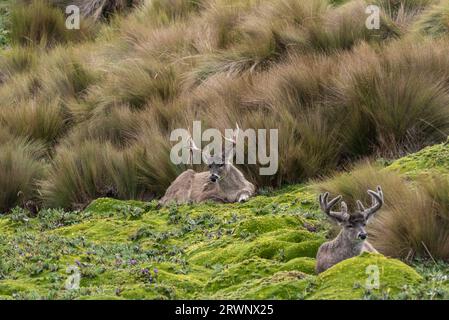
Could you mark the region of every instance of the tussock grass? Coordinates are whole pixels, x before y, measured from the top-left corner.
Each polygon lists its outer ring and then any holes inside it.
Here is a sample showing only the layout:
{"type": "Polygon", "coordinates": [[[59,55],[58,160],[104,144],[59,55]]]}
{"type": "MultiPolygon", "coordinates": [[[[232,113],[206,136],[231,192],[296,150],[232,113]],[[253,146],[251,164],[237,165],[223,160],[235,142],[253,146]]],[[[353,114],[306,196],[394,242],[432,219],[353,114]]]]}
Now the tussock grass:
{"type": "Polygon", "coordinates": [[[56,100],[49,102],[37,100],[30,100],[13,106],[0,109],[0,122],[6,127],[16,136],[23,137],[30,140],[37,140],[50,146],[54,145],[59,137],[63,134],[66,129],[66,121],[63,114],[60,102],[56,100]]]}
{"type": "Polygon", "coordinates": [[[447,106],[448,92],[445,83],[447,78],[446,71],[447,59],[441,56],[439,50],[448,44],[442,42],[440,47],[432,43],[418,45],[406,42],[400,42],[393,45],[386,50],[383,55],[377,56],[372,52],[362,50],[365,55],[360,61],[352,63],[348,68],[349,72],[344,77],[339,95],[342,96],[348,118],[346,124],[348,130],[344,134],[348,136],[349,140],[355,142],[348,151],[356,152],[376,141],[376,147],[381,152],[401,152],[400,148],[415,150],[426,144],[433,143],[444,138],[448,131],[447,122],[449,115],[447,106]],[[357,128],[367,128],[366,135],[362,136],[356,134],[357,128]]]}
{"type": "Polygon", "coordinates": [[[366,28],[365,23],[367,17],[365,11],[368,3],[361,1],[351,1],[333,10],[327,12],[326,16],[322,21],[318,21],[309,28],[309,33],[307,39],[308,45],[316,50],[331,51],[342,49],[349,49],[363,41],[377,42],[400,36],[400,31],[391,19],[381,11],[380,30],[366,28]]]}
{"type": "Polygon", "coordinates": [[[79,56],[70,50],[63,47],[59,47],[52,51],[50,55],[46,56],[42,66],[38,71],[41,79],[41,91],[46,98],[53,97],[60,97],[65,100],[72,98],[76,98],[84,94],[89,87],[96,82],[96,75],[90,69],[88,65],[84,64],[79,56]]]}
{"type": "Polygon", "coordinates": [[[109,142],[98,142],[88,141],[77,146],[76,150],[69,146],[61,146],[57,152],[54,163],[47,176],[40,184],[41,188],[42,198],[45,205],[53,207],[74,208],[79,208],[84,206],[93,199],[103,196],[131,198],[136,197],[135,190],[135,185],[129,181],[136,181],[136,174],[134,168],[134,163],[130,162],[128,158],[119,152],[109,142]]]}
{"type": "Polygon", "coordinates": [[[139,139],[135,145],[131,150],[134,162],[137,164],[137,169],[139,182],[142,186],[143,190],[142,191],[147,194],[152,192],[157,194],[162,195],[171,183],[180,173],[186,169],[186,166],[175,166],[170,160],[170,153],[171,145],[168,141],[168,137],[164,135],[157,130],[150,127],[146,127],[139,137],[139,139]],[[154,150],[158,150],[158,152],[154,152],[154,150]]]}
{"type": "Polygon", "coordinates": [[[427,8],[427,9],[420,17],[413,26],[413,31],[419,34],[436,38],[443,36],[447,36],[449,33],[449,2],[445,1],[440,2],[427,8]]]}
{"type": "Polygon", "coordinates": [[[117,66],[104,86],[99,86],[95,88],[89,93],[89,97],[98,102],[101,108],[106,108],[119,104],[127,104],[135,108],[142,108],[147,103],[154,99],[161,99],[165,101],[169,100],[175,97],[179,89],[179,78],[173,66],[160,63],[151,59],[134,59],[117,66]]]}
{"type": "Polygon", "coordinates": [[[93,26],[85,19],[84,19],[80,30],[70,30],[65,27],[65,18],[64,14],[60,9],[52,7],[47,1],[34,0],[28,5],[25,4],[13,6],[10,15],[11,33],[10,37],[12,42],[19,45],[30,46],[52,47],[59,43],[66,43],[70,41],[79,41],[90,38],[93,33],[93,26]]]}
{"type": "Polygon", "coordinates": [[[30,71],[36,64],[37,57],[37,53],[33,49],[29,48],[14,47],[5,51],[0,57],[0,84],[4,82],[9,79],[13,75],[19,73],[30,71]]]}
{"type": "Polygon", "coordinates": [[[26,201],[38,199],[37,184],[39,180],[45,175],[45,164],[39,159],[43,156],[44,150],[39,144],[31,143],[23,139],[5,139],[8,134],[0,130],[0,139],[2,143],[0,146],[0,210],[4,212],[18,205],[24,205],[26,201]]]}

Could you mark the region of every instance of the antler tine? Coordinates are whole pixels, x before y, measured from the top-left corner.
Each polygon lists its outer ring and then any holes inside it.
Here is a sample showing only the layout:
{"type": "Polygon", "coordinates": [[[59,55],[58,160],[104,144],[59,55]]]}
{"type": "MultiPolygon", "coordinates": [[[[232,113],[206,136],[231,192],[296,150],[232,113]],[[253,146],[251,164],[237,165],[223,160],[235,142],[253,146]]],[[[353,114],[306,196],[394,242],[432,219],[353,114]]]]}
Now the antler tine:
{"type": "Polygon", "coordinates": [[[189,147],[191,150],[202,151],[200,150],[202,149],[198,148],[193,139],[190,132],[190,127],[188,130],[189,137],[188,138],[189,143],[189,147]]]}
{"type": "Polygon", "coordinates": [[[236,141],[238,136],[238,135],[240,132],[240,128],[237,122],[236,123],[236,131],[235,129],[236,133],[234,133],[235,139],[236,141]]]}
{"type": "Polygon", "coordinates": [[[364,212],[366,209],[363,204],[360,200],[358,200],[356,201],[357,205],[359,211],[364,212]]]}
{"type": "Polygon", "coordinates": [[[346,220],[349,216],[346,202],[341,201],[341,211],[339,212],[334,211],[330,210],[342,199],[342,196],[340,195],[334,198],[328,202],[328,198],[329,194],[327,191],[326,193],[322,194],[319,195],[319,200],[321,209],[328,215],[333,218],[340,222],[346,220]]]}
{"type": "Polygon", "coordinates": [[[201,151],[201,149],[197,147],[192,137],[190,131],[190,127],[188,130],[188,139],[189,147],[188,145],[189,153],[189,161],[187,161],[191,164],[193,164],[193,152],[196,151],[201,151]]]}
{"type": "Polygon", "coordinates": [[[368,190],[368,195],[369,193],[372,199],[372,203],[371,207],[365,210],[364,213],[365,219],[367,219],[381,208],[384,202],[384,199],[383,192],[380,186],[377,186],[377,191],[368,190]]]}
{"type": "Polygon", "coordinates": [[[240,128],[237,122],[236,123],[236,129],[234,131],[233,136],[232,138],[228,138],[222,134],[221,134],[224,139],[233,143],[234,147],[235,146],[237,142],[237,138],[240,131],[240,128]]]}

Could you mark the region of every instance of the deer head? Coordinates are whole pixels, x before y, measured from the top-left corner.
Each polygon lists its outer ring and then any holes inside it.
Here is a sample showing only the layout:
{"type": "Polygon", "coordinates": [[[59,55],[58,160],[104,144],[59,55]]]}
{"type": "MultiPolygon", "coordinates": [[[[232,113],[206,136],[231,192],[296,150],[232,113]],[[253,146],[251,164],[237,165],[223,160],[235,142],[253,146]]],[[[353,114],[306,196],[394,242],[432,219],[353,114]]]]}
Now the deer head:
{"type": "Polygon", "coordinates": [[[208,166],[210,174],[210,182],[216,182],[224,178],[227,174],[232,166],[230,161],[234,155],[235,150],[238,136],[240,129],[237,123],[236,125],[236,129],[234,130],[232,138],[228,138],[222,135],[224,139],[231,142],[231,148],[225,148],[221,154],[212,156],[208,156],[204,161],[208,166]]]}
{"type": "Polygon", "coordinates": [[[368,221],[382,206],[384,202],[383,192],[379,185],[376,192],[368,189],[368,193],[371,197],[372,201],[370,208],[365,208],[360,200],[357,200],[357,209],[349,215],[346,203],[342,200],[340,207],[340,211],[332,211],[332,209],[343,197],[340,195],[330,201],[328,201],[329,192],[319,195],[319,201],[322,211],[329,217],[343,227],[342,231],[344,236],[351,240],[362,241],[367,238],[367,234],[365,227],[368,221]]]}
{"type": "Polygon", "coordinates": [[[225,140],[232,142],[232,146],[229,150],[225,149],[225,151],[218,155],[211,156],[207,147],[203,150],[202,150],[196,146],[191,136],[189,136],[188,141],[189,141],[190,159],[193,159],[193,152],[198,151],[202,153],[202,158],[203,162],[207,165],[210,173],[209,180],[214,183],[219,181],[225,177],[231,166],[230,159],[233,157],[238,136],[240,129],[237,123],[236,125],[236,130],[235,130],[232,138],[227,138],[223,136],[225,140]]]}

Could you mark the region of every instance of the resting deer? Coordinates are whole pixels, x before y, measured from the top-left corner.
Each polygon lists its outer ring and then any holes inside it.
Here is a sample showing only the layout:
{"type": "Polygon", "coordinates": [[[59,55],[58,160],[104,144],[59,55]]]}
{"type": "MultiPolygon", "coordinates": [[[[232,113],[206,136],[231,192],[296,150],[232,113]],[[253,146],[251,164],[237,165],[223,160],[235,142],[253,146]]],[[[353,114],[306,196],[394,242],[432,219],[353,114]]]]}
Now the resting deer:
{"type": "MultiPolygon", "coordinates": [[[[208,165],[209,171],[202,172],[198,173],[191,169],[185,171],[177,177],[167,190],[164,196],[158,203],[162,206],[173,202],[178,204],[203,202],[209,200],[225,203],[240,202],[245,201],[255,193],[255,188],[253,184],[246,180],[244,176],[230,161],[234,154],[235,147],[239,130],[237,125],[237,130],[232,139],[224,138],[232,142],[232,148],[229,152],[225,152],[217,156],[205,156],[205,152],[202,152],[204,162],[208,165]]],[[[193,139],[189,137],[190,148],[191,152],[196,151],[203,151],[194,144],[193,139]]]]}
{"type": "Polygon", "coordinates": [[[370,194],[372,199],[372,206],[366,209],[360,200],[357,200],[357,210],[353,213],[349,215],[346,202],[341,202],[341,212],[331,211],[332,207],[336,205],[341,199],[341,195],[328,202],[329,192],[319,196],[320,207],[325,212],[327,216],[343,227],[337,237],[333,240],[325,243],[321,245],[318,251],[317,256],[316,272],[320,273],[341,261],[358,255],[364,252],[377,252],[375,248],[366,240],[367,236],[365,229],[366,224],[371,217],[381,208],[384,202],[383,193],[379,185],[376,192],[368,189],[368,194],[370,194]]]}

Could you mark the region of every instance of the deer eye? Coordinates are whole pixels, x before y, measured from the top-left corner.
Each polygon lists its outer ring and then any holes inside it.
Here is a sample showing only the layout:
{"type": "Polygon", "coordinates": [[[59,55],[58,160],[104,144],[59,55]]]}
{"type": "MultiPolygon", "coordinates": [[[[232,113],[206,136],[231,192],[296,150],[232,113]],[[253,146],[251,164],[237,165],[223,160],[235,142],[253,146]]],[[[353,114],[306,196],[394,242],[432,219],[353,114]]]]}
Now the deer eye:
{"type": "Polygon", "coordinates": [[[351,224],[350,224],[346,226],[349,228],[353,228],[355,226],[351,224]]]}
{"type": "Polygon", "coordinates": [[[218,165],[220,166],[218,167],[223,167],[224,165],[224,163],[222,163],[218,165]]]}

